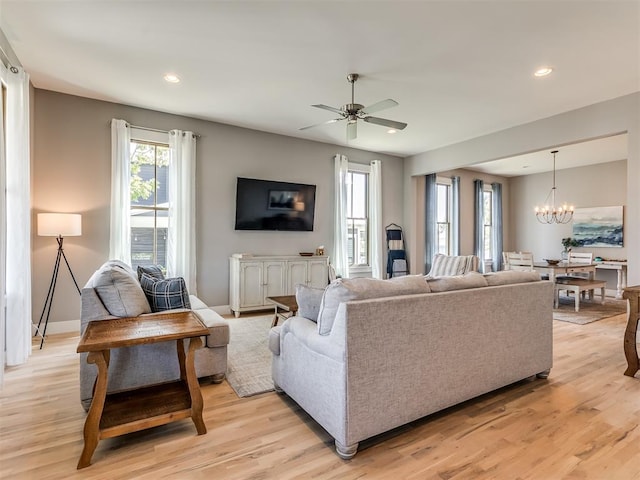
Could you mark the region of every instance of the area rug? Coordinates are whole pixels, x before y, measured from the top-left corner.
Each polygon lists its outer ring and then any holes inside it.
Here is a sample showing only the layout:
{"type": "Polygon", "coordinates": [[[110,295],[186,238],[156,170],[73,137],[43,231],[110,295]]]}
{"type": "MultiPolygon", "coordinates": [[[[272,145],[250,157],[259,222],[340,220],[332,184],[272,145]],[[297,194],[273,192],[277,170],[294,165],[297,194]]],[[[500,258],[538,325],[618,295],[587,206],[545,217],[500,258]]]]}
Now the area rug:
{"type": "Polygon", "coordinates": [[[274,314],[257,316],[227,319],[230,329],[230,341],[228,347],[227,381],[239,397],[247,397],[274,390],[271,374],[271,353],[268,347],[268,334],[274,314]]]}
{"type": "Polygon", "coordinates": [[[607,318],[626,313],[626,301],[607,298],[605,300],[605,305],[600,304],[598,295],[592,300],[580,300],[580,312],[575,312],[574,301],[573,297],[567,297],[561,295],[559,308],[553,310],[553,316],[554,320],[568,322],[583,325],[607,318]]]}

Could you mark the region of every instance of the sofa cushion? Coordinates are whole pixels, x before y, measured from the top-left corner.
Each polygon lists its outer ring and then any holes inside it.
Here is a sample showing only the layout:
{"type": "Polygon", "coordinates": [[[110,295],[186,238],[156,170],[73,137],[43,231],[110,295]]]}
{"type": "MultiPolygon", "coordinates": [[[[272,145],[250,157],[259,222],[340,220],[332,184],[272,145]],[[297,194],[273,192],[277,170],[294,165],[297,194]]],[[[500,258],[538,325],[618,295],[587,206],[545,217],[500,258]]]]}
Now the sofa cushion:
{"type": "Polygon", "coordinates": [[[185,281],[182,277],[173,278],[161,280],[154,278],[144,272],[139,282],[144,292],[151,307],[151,312],[157,312],[175,309],[190,309],[191,307],[185,281]]]}
{"type": "Polygon", "coordinates": [[[295,293],[298,310],[297,314],[312,321],[317,322],[321,304],[325,289],[323,288],[313,288],[302,284],[297,284],[295,293]]]}
{"type": "Polygon", "coordinates": [[[146,266],[137,266],[137,276],[140,281],[142,274],[145,273],[154,278],[161,280],[165,279],[164,273],[160,267],[156,265],[150,265],[146,266]]]}
{"type": "Polygon", "coordinates": [[[427,293],[431,291],[423,275],[410,275],[384,280],[370,278],[338,279],[326,287],[322,300],[318,317],[318,331],[322,336],[330,333],[340,303],[357,300],[423,293],[427,293]]]}
{"type": "Polygon", "coordinates": [[[432,278],[427,277],[427,281],[432,292],[440,292],[476,288],[484,287],[488,286],[487,281],[483,275],[477,272],[471,272],[464,275],[448,276],[432,278]]]}
{"type": "Polygon", "coordinates": [[[87,286],[94,288],[104,306],[108,311],[110,315],[121,317],[130,317],[137,316],[144,313],[150,313],[151,309],[144,292],[130,267],[123,263],[118,261],[109,261],[102,266],[99,270],[95,272],[87,283],[87,286]]]}
{"type": "Polygon", "coordinates": [[[485,274],[484,276],[489,286],[495,286],[540,281],[541,279],[540,273],[535,271],[531,272],[527,271],[506,270],[506,271],[493,272],[485,274]]]}

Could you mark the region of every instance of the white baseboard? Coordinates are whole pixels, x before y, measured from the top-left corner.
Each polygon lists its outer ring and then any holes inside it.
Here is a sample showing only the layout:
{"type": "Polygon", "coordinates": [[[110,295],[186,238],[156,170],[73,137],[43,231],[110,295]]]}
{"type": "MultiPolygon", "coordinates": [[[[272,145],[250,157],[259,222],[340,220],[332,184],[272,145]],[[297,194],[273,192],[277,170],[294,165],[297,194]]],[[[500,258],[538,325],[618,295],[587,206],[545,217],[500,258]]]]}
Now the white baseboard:
{"type": "Polygon", "coordinates": [[[214,306],[210,307],[212,310],[221,315],[227,315],[231,314],[231,312],[230,305],[226,304],[228,305],[222,305],[214,306]]]}
{"type": "MultiPolygon", "coordinates": [[[[80,319],[76,320],[60,321],[52,322],[48,322],[46,334],[76,333],[80,333],[80,319]]],[[[32,324],[32,335],[35,335],[36,331],[37,324],[32,324]]],[[[40,328],[44,328],[42,324],[40,328]]]]}

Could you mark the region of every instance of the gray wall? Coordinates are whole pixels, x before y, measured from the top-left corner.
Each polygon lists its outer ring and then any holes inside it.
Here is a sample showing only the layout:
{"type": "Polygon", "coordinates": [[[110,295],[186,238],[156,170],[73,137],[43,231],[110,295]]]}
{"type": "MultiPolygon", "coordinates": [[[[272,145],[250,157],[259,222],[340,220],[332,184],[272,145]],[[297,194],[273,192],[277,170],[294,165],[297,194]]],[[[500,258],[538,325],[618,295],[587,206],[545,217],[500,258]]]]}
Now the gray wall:
{"type": "MultiPolygon", "coordinates": [[[[572,236],[572,224],[558,225],[545,225],[538,222],[532,212],[533,205],[543,203],[552,183],[552,172],[542,174],[530,175],[511,178],[511,194],[510,201],[513,212],[518,212],[511,223],[513,243],[509,246],[509,250],[532,251],[536,260],[547,258],[559,258],[563,249],[560,239],[572,236]]],[[[627,173],[627,161],[623,160],[577,168],[558,170],[555,175],[559,201],[565,200],[577,207],[598,207],[626,205],[627,197],[626,177],[627,173]]],[[[607,259],[626,259],[629,248],[629,241],[624,231],[624,246],[620,248],[574,248],[578,252],[589,252],[607,259]]],[[[616,272],[599,270],[597,277],[606,280],[608,289],[616,289],[616,272]]]]}
{"type": "MultiPolygon", "coordinates": [[[[229,255],[235,252],[250,252],[256,254],[296,254],[302,251],[311,251],[323,244],[330,256],[333,242],[333,157],[337,152],[347,155],[351,161],[364,164],[374,159],[382,160],[383,225],[403,222],[402,195],[403,163],[401,158],[299,139],[137,108],[35,89],[35,148],[33,178],[33,299],[34,317],[37,322],[48,287],[56,251],[56,241],[50,237],[37,237],[35,229],[36,213],[49,211],[82,213],[83,217],[83,236],[65,238],[65,250],[81,288],[93,272],[107,259],[109,246],[110,160],[110,118],[122,118],[132,124],[166,130],[174,129],[191,130],[201,135],[197,142],[197,215],[198,295],[209,305],[228,305],[229,255]],[[237,176],[317,184],[315,226],[313,232],[251,232],[234,230],[235,208],[235,188],[237,176]]],[[[66,268],[61,270],[51,321],[75,320],[79,318],[79,299],[66,268]]]]}
{"type": "MultiPolygon", "coordinates": [[[[407,238],[409,254],[415,257],[421,255],[420,244],[420,232],[423,227],[410,209],[419,194],[415,180],[417,176],[454,168],[460,168],[482,162],[540,150],[547,150],[564,145],[615,134],[628,133],[628,153],[625,178],[626,184],[625,213],[625,245],[637,245],[640,241],[640,93],[632,94],[484,136],[464,142],[410,157],[405,159],[404,198],[407,238]]],[[[640,283],[640,250],[628,249],[627,254],[629,265],[629,285],[640,283]]],[[[512,218],[530,210],[511,208],[512,218]]],[[[542,201],[536,199],[533,205],[542,201]]],[[[562,185],[560,177],[557,184],[562,185]]]]}

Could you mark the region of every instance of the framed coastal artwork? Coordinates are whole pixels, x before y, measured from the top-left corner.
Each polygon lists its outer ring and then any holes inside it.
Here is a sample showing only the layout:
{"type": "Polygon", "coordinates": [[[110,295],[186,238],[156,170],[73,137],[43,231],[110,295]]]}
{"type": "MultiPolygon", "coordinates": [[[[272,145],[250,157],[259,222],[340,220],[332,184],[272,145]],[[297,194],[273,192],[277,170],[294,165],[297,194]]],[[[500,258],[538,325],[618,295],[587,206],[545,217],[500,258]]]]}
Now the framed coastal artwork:
{"type": "Polygon", "coordinates": [[[611,207],[600,207],[576,208],[573,217],[573,238],[579,242],[582,247],[623,247],[623,206],[613,206],[611,207]]]}

